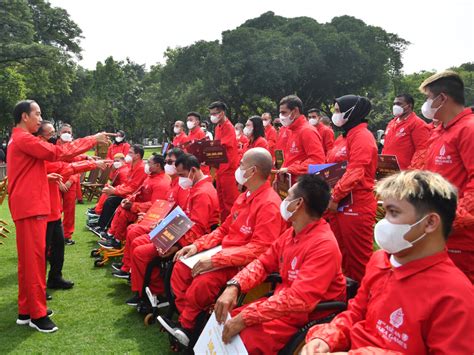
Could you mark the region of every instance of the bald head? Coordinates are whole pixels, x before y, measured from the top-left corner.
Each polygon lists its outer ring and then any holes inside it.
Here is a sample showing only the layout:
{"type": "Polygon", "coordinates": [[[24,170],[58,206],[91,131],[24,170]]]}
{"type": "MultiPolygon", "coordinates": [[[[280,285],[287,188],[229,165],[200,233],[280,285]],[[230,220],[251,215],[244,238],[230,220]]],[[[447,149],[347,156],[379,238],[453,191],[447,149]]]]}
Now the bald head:
{"type": "Polygon", "coordinates": [[[184,122],[179,120],[177,121],[176,121],[174,125],[175,127],[184,128],[184,122]]]}
{"type": "Polygon", "coordinates": [[[271,172],[272,166],[272,157],[270,153],[266,149],[262,148],[252,148],[246,152],[243,156],[242,161],[242,165],[247,168],[248,167],[254,166],[257,168],[257,172],[261,177],[261,178],[266,180],[269,176],[271,172]]]}

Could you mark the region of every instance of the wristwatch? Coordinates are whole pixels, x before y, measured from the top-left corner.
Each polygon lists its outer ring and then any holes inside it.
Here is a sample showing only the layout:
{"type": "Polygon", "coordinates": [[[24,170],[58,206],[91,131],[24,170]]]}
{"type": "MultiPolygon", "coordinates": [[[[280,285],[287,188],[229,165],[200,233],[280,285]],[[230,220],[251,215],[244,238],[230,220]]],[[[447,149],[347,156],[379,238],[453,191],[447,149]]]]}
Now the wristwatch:
{"type": "Polygon", "coordinates": [[[232,280],[229,280],[226,284],[227,287],[232,286],[238,287],[237,288],[240,294],[241,290],[241,287],[238,281],[234,279],[230,279],[232,280]]]}

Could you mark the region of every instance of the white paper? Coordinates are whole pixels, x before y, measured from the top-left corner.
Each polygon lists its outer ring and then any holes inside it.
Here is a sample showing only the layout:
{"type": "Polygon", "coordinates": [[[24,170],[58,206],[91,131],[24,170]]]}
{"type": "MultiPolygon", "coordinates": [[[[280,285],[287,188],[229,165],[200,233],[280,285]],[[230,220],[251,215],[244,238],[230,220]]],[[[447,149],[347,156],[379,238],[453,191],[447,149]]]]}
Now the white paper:
{"type": "MultiPolygon", "coordinates": [[[[229,344],[224,344],[222,341],[222,335],[224,324],[220,325],[216,319],[215,313],[213,312],[193,349],[196,355],[214,355],[218,354],[240,355],[249,355],[239,335],[234,336],[229,344]]],[[[229,313],[227,320],[231,319],[229,313]]]]}
{"type": "Polygon", "coordinates": [[[222,250],[222,246],[220,244],[219,246],[209,249],[200,253],[198,253],[190,257],[186,258],[181,257],[180,260],[182,262],[186,265],[191,269],[193,269],[193,268],[201,258],[207,256],[211,257],[216,254],[222,250]]]}

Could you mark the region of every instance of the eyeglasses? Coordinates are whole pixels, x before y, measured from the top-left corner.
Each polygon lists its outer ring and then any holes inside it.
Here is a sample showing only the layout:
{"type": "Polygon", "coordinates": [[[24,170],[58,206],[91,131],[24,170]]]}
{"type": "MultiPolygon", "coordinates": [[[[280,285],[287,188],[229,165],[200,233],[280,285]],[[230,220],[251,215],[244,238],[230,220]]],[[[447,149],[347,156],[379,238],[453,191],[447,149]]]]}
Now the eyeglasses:
{"type": "Polygon", "coordinates": [[[175,161],[171,159],[167,159],[166,161],[165,159],[165,163],[171,165],[172,165],[176,162],[175,161]]]}

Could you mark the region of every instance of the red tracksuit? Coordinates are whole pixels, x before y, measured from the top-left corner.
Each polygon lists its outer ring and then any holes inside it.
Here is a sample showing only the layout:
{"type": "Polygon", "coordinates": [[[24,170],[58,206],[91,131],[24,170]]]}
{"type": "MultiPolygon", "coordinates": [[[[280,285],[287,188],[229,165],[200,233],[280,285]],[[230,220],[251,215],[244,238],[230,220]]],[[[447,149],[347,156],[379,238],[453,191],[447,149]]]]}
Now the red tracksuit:
{"type": "Polygon", "coordinates": [[[125,197],[130,194],[136,191],[143,183],[147,177],[147,175],[144,170],[144,163],[141,159],[134,164],[130,168],[129,174],[127,176],[127,180],[122,184],[115,187],[115,191],[114,195],[126,198],[125,197]]]}
{"type": "Polygon", "coordinates": [[[211,305],[226,282],[236,274],[239,267],[246,265],[255,259],[272,244],[286,227],[280,215],[280,198],[267,182],[258,189],[249,195],[245,193],[240,194],[233,207],[230,214],[223,224],[211,233],[196,240],[193,244],[197,246],[198,252],[222,245],[222,251],[211,257],[213,268],[221,268],[221,269],[198,275],[193,279],[190,269],[184,264],[180,262],[175,263],[171,279],[171,286],[176,297],[175,304],[180,313],[179,321],[184,328],[190,329],[194,327],[197,315],[211,305]]]}
{"type": "Polygon", "coordinates": [[[321,123],[319,123],[315,126],[318,131],[321,137],[323,148],[326,155],[328,154],[328,152],[332,150],[334,143],[335,137],[334,139],[334,134],[333,130],[329,127],[321,123]]]}
{"type": "Polygon", "coordinates": [[[400,122],[396,116],[390,121],[385,131],[385,139],[382,154],[387,155],[396,155],[401,169],[402,170],[406,170],[410,165],[412,160],[416,160],[418,155],[422,153],[426,149],[430,135],[430,130],[427,124],[413,112],[400,122]]]}
{"type": "Polygon", "coordinates": [[[275,147],[277,140],[277,132],[275,128],[270,124],[265,127],[265,137],[267,141],[268,145],[268,149],[272,155],[273,160],[274,158],[274,153],[275,147]]]}
{"type": "Polygon", "coordinates": [[[125,240],[126,236],[127,226],[137,220],[138,214],[140,212],[146,212],[157,199],[164,200],[167,196],[170,189],[171,178],[163,172],[149,175],[137,192],[127,198],[133,202],[130,210],[125,210],[120,206],[118,207],[112,220],[111,226],[108,233],[112,235],[119,240],[125,240]]]}
{"type": "MultiPolygon", "coordinates": [[[[136,246],[151,243],[148,234],[151,230],[151,226],[149,222],[141,221],[136,224],[132,224],[127,227],[124,254],[122,261],[123,264],[121,270],[125,272],[130,272],[131,264],[131,257],[136,246]]],[[[185,190],[180,187],[178,183],[179,179],[176,177],[171,180],[171,185],[166,198],[169,202],[173,202],[184,210],[187,202],[190,190],[185,190]]]]}
{"type": "Polygon", "coordinates": [[[118,153],[122,153],[124,156],[128,155],[129,150],[130,148],[130,144],[126,142],[116,143],[115,141],[114,143],[110,145],[108,149],[106,158],[109,160],[114,160],[114,156],[118,153]]]}
{"type": "Polygon", "coordinates": [[[219,198],[220,208],[221,215],[220,213],[221,222],[225,220],[229,213],[238,195],[237,184],[235,180],[235,171],[239,165],[239,161],[237,149],[237,143],[235,130],[230,120],[226,118],[224,122],[217,125],[215,129],[215,140],[220,140],[221,145],[225,147],[228,159],[228,163],[220,164],[216,171],[216,186],[219,198]]]}
{"type": "Polygon", "coordinates": [[[439,173],[454,185],[458,190],[459,200],[452,232],[447,242],[449,254],[454,262],[470,279],[474,284],[474,150],[474,115],[470,108],[466,108],[444,127],[441,123],[434,131],[425,159],[425,169],[439,173]]]}
{"type": "Polygon", "coordinates": [[[9,197],[8,202],[12,217],[15,223],[18,255],[18,282],[19,286],[18,301],[18,314],[30,315],[33,320],[45,316],[47,311],[45,294],[46,290],[45,269],[46,264],[45,253],[46,218],[51,212],[50,198],[46,170],[44,161],[66,160],[86,151],[96,144],[95,138],[91,137],[76,140],[62,146],[55,145],[45,142],[19,127],[15,127],[12,131],[7,153],[9,183],[8,188],[9,197]]]}
{"type": "MultiPolygon", "coordinates": [[[[211,227],[219,222],[219,205],[217,192],[213,185],[211,177],[206,177],[198,182],[191,188],[188,200],[184,212],[195,224],[179,241],[180,246],[185,246],[191,244],[198,238],[205,234],[210,233],[211,227]]],[[[146,269],[148,264],[156,257],[160,255],[157,251],[155,245],[149,242],[148,234],[143,235],[148,241],[145,245],[135,246],[132,256],[132,290],[141,293],[143,286],[146,269]]],[[[164,292],[164,288],[163,281],[160,276],[159,269],[156,267],[152,274],[149,287],[153,294],[160,294],[164,292]]]]}
{"type": "Polygon", "coordinates": [[[242,158],[243,155],[247,148],[249,141],[248,137],[243,134],[241,134],[241,135],[237,137],[237,145],[238,157],[239,163],[242,158]]]}
{"type": "Polygon", "coordinates": [[[304,115],[300,115],[288,128],[291,132],[284,150],[284,160],[283,167],[288,168],[288,172],[296,178],[297,176],[308,173],[308,164],[321,164],[325,162],[325,155],[320,136],[316,129],[308,123],[304,115]]]}
{"type": "Polygon", "coordinates": [[[250,149],[259,147],[268,150],[268,143],[266,139],[262,137],[258,137],[257,139],[251,142],[250,141],[245,150],[244,153],[250,149]]]}
{"type": "Polygon", "coordinates": [[[360,281],[364,275],[365,267],[372,253],[373,247],[373,225],[375,221],[376,201],[373,190],[375,173],[377,164],[377,147],[374,137],[367,128],[367,123],[362,123],[350,130],[345,138],[338,137],[332,150],[328,155],[327,163],[335,163],[347,160],[348,164],[346,172],[333,189],[332,193],[334,202],[339,202],[352,191],[353,203],[340,212],[328,213],[328,218],[332,229],[338,241],[343,257],[343,270],[345,275],[355,280],[360,281]],[[344,148],[344,141],[347,146],[344,148]]]}
{"type": "Polygon", "coordinates": [[[181,133],[175,136],[172,142],[172,143],[174,147],[179,147],[188,141],[188,137],[185,132],[181,132],[181,133]]]}
{"type": "MultiPolygon", "coordinates": [[[[118,169],[114,171],[112,171],[110,179],[112,183],[111,184],[113,187],[118,186],[126,182],[128,174],[129,174],[130,170],[129,164],[125,164],[118,169]]],[[[102,211],[103,207],[103,205],[107,199],[108,195],[104,193],[102,193],[98,200],[98,201],[94,209],[95,209],[96,213],[100,215],[102,211]]]]}
{"type": "MultiPolygon", "coordinates": [[[[201,140],[207,137],[205,133],[200,126],[196,126],[194,129],[190,130],[188,134],[187,139],[188,142],[193,141],[201,140]]],[[[204,174],[206,175],[210,175],[210,170],[209,166],[205,165],[201,165],[201,169],[204,174]]]]}
{"type": "Polygon", "coordinates": [[[326,301],[345,300],[346,282],[341,270],[341,255],[337,242],[331,229],[323,218],[307,225],[301,232],[295,235],[293,228],[288,228],[267,251],[241,271],[234,278],[241,286],[242,292],[246,293],[264,281],[268,274],[278,271],[282,278],[282,283],[277,286],[273,296],[261,299],[249,305],[237,309],[232,312],[233,317],[241,312],[246,327],[240,334],[249,354],[276,354],[296,332],[313,318],[311,313],[319,302],[326,301]]]}
{"type": "Polygon", "coordinates": [[[277,140],[275,146],[275,150],[280,150],[285,151],[287,142],[290,136],[291,136],[291,132],[287,127],[281,126],[278,132],[277,140]]]}
{"type": "Polygon", "coordinates": [[[331,352],[348,351],[350,355],[397,354],[419,355],[428,354],[473,354],[474,344],[472,336],[474,332],[474,294],[472,286],[467,279],[453,264],[445,251],[410,262],[397,268],[391,266],[388,255],[383,251],[376,251],[367,265],[367,271],[356,297],[349,302],[348,310],[340,314],[330,323],[317,325],[310,329],[306,338],[307,342],[316,338],[324,340],[329,346],[331,352]]]}

